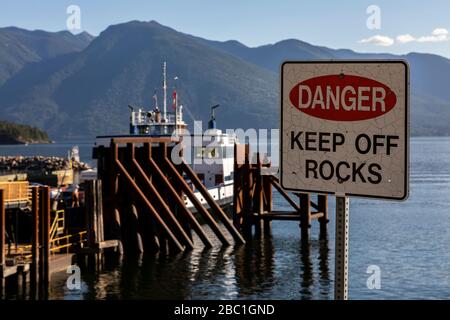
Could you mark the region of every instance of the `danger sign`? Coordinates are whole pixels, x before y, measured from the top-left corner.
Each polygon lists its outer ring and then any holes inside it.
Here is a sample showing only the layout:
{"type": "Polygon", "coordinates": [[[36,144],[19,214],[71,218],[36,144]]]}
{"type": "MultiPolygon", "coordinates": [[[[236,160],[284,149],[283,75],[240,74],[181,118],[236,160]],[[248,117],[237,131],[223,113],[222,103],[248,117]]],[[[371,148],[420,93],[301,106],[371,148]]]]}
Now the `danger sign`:
{"type": "Polygon", "coordinates": [[[359,196],[399,200],[407,199],[408,193],[409,96],[409,68],[405,61],[390,60],[386,61],[340,61],[284,62],[281,69],[281,169],[281,183],[284,189],[308,192],[339,194],[349,196],[359,196]]]}

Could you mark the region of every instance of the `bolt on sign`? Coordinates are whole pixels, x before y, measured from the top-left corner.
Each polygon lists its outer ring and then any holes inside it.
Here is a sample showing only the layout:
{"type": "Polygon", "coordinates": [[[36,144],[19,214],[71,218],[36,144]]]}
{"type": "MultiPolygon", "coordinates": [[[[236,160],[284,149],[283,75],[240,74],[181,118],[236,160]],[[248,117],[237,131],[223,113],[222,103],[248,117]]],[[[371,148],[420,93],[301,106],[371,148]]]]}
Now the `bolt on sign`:
{"type": "Polygon", "coordinates": [[[285,189],[298,191],[335,194],[397,200],[404,200],[408,197],[409,167],[409,68],[407,62],[400,60],[378,60],[374,61],[326,61],[284,62],[281,68],[281,169],[281,184],[285,189]]]}

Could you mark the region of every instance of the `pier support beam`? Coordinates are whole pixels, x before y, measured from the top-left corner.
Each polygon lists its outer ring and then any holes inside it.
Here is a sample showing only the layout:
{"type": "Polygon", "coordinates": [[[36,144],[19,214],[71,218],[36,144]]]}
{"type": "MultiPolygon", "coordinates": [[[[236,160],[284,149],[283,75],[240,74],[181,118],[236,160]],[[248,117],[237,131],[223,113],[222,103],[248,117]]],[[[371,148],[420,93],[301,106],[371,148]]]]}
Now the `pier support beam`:
{"type": "Polygon", "coordinates": [[[115,159],[115,164],[119,172],[123,175],[129,186],[132,191],[136,193],[138,198],[149,210],[155,219],[163,229],[165,233],[165,236],[169,237],[172,243],[174,248],[178,251],[183,251],[184,248],[164,221],[160,216],[153,206],[142,191],[129,173],[119,160],[118,157],[118,147],[116,143],[112,143],[110,147],[114,149],[115,159]]]}
{"type": "Polygon", "coordinates": [[[325,195],[318,195],[317,201],[318,211],[323,213],[323,216],[318,219],[320,225],[320,229],[319,238],[322,239],[326,239],[327,237],[327,225],[329,221],[328,216],[328,197],[325,195]]]}
{"type": "MultiPolygon", "coordinates": [[[[99,162],[98,178],[103,181],[103,191],[105,211],[105,238],[108,231],[108,237],[115,237],[111,231],[112,220],[117,220],[124,247],[133,247],[134,238],[133,234],[138,233],[142,241],[139,251],[149,249],[153,251],[158,250],[173,253],[194,248],[194,238],[192,232],[196,233],[206,247],[213,247],[213,242],[201,223],[202,218],[218,239],[224,245],[233,245],[232,237],[236,244],[243,244],[245,241],[223,210],[198,178],[195,172],[185,163],[176,163],[169,155],[179,145],[180,141],[169,137],[152,137],[111,137],[110,147],[99,147],[94,150],[94,156],[99,162]],[[201,218],[194,214],[186,205],[189,199],[201,217],[201,218]],[[111,219],[112,211],[119,209],[120,219],[111,219]],[[135,206],[135,210],[128,210],[131,203],[135,206]],[[191,183],[186,182],[187,177],[191,183]],[[211,212],[207,210],[208,205],[211,212]]],[[[253,219],[251,211],[248,216],[253,219]]]]}
{"type": "Polygon", "coordinates": [[[5,263],[5,205],[4,190],[0,189],[0,299],[4,297],[5,281],[4,273],[5,263]]]}
{"type": "Polygon", "coordinates": [[[306,241],[309,240],[311,224],[311,205],[310,207],[311,198],[310,194],[305,194],[303,193],[299,195],[300,201],[300,212],[299,210],[300,217],[300,221],[301,237],[302,241],[306,241]]]}
{"type": "MultiPolygon", "coordinates": [[[[263,185],[264,207],[263,211],[266,212],[272,212],[273,208],[273,194],[272,185],[270,181],[270,176],[263,176],[262,179],[263,185]]],[[[264,219],[264,234],[269,235],[271,232],[271,220],[267,219],[264,219]]],[[[267,167],[270,167],[270,163],[269,166],[267,167]]]]}
{"type": "MultiPolygon", "coordinates": [[[[194,172],[189,166],[189,165],[184,162],[181,165],[182,170],[193,183],[196,188],[202,195],[210,207],[211,211],[215,213],[218,218],[233,238],[237,244],[245,244],[245,241],[239,232],[228,218],[222,209],[212,197],[206,188],[202,183],[194,172]]],[[[184,182],[184,180],[180,179],[179,182],[184,182]]],[[[168,159],[166,159],[166,163],[168,163],[168,159]]]]}
{"type": "Polygon", "coordinates": [[[177,207],[177,209],[180,213],[184,215],[187,221],[197,234],[200,238],[204,245],[209,248],[213,246],[211,241],[209,239],[199,223],[195,218],[193,214],[187,209],[183,200],[183,188],[182,183],[178,182],[172,185],[159,167],[156,163],[152,158],[152,151],[150,143],[144,143],[144,160],[145,167],[149,169],[146,173],[148,178],[152,172],[154,176],[159,182],[158,186],[165,191],[166,189],[177,207]]]}
{"type": "Polygon", "coordinates": [[[32,246],[31,249],[31,253],[32,259],[30,269],[30,291],[33,296],[32,298],[35,298],[36,289],[38,280],[38,262],[39,256],[38,258],[39,248],[39,191],[37,187],[33,187],[32,190],[32,237],[31,242],[32,246]]]}
{"type": "Polygon", "coordinates": [[[245,145],[235,144],[234,151],[234,174],[233,197],[233,222],[236,228],[241,229],[243,225],[244,203],[244,193],[245,167],[246,157],[248,157],[248,146],[246,143],[245,145]]]}
{"type": "Polygon", "coordinates": [[[41,187],[39,191],[39,224],[40,228],[39,233],[40,240],[39,253],[39,297],[42,299],[46,299],[48,295],[48,288],[50,279],[49,268],[50,244],[49,232],[50,230],[50,191],[49,187],[41,187]]]}
{"type": "Polygon", "coordinates": [[[253,222],[255,226],[255,234],[260,237],[262,233],[262,226],[263,222],[262,215],[264,211],[264,195],[262,171],[262,165],[260,157],[260,153],[256,153],[256,159],[255,178],[254,176],[255,182],[254,196],[253,209],[257,216],[253,222]]]}
{"type": "Polygon", "coordinates": [[[5,262],[5,225],[6,221],[5,216],[5,207],[4,194],[4,190],[0,189],[0,266],[4,266],[5,262]]]}
{"type": "Polygon", "coordinates": [[[256,164],[250,161],[250,150],[248,144],[242,145],[235,145],[234,152],[235,159],[234,166],[234,215],[233,217],[234,225],[242,230],[246,236],[251,236],[253,227],[255,225],[255,235],[259,236],[263,227],[264,233],[269,235],[271,231],[271,220],[286,220],[299,221],[299,225],[301,232],[301,238],[305,241],[309,241],[312,220],[318,220],[320,224],[320,233],[319,237],[326,237],[326,229],[328,221],[328,200],[327,195],[317,195],[317,202],[312,202],[312,195],[309,193],[294,193],[299,199],[293,199],[292,194],[282,188],[280,181],[275,171],[270,170],[271,164],[268,156],[256,153],[256,164]],[[273,211],[273,187],[294,210],[273,211]],[[316,209],[313,213],[312,209],[316,209]]]}

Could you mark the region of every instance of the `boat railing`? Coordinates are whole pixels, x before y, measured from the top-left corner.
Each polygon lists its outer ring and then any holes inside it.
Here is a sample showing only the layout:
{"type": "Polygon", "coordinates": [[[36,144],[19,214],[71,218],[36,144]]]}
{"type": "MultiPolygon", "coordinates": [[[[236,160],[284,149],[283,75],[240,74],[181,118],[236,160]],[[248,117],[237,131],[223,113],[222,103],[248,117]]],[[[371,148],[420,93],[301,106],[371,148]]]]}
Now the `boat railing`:
{"type": "Polygon", "coordinates": [[[135,113],[134,116],[133,122],[137,125],[163,125],[179,123],[183,123],[183,119],[182,112],[178,111],[176,115],[175,112],[167,112],[166,115],[165,120],[161,114],[160,120],[161,119],[160,121],[156,121],[157,117],[153,116],[148,116],[147,113],[141,112],[143,113],[135,113]]]}

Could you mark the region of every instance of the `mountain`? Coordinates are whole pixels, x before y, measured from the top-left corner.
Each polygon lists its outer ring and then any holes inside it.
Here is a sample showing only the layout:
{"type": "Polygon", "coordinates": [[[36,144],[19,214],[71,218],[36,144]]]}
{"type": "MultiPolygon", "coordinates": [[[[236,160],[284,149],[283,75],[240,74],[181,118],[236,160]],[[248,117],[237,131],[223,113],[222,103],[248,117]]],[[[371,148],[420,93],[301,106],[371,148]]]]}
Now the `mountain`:
{"type": "Polygon", "coordinates": [[[67,31],[56,32],[54,33],[40,30],[30,31],[14,27],[8,27],[0,29],[0,85],[12,76],[26,64],[32,62],[36,62],[55,57],[59,55],[82,50],[89,44],[93,37],[86,32],[75,35],[67,31]]]}
{"type": "Polygon", "coordinates": [[[187,119],[189,114],[200,120],[208,120],[210,105],[221,103],[220,120],[225,124],[233,123],[237,126],[249,126],[248,118],[254,118],[256,124],[265,125],[267,121],[276,119],[276,74],[193,40],[178,32],[154,22],[147,23],[135,21],[128,23],[109,27],[103,32],[82,52],[58,56],[40,63],[33,63],[26,66],[11,79],[0,88],[0,106],[11,119],[28,121],[47,129],[52,136],[75,137],[79,135],[88,135],[127,132],[129,117],[127,104],[150,107],[155,88],[161,86],[163,60],[168,62],[168,79],[173,79],[176,74],[180,78],[177,81],[178,91],[187,119]],[[39,118],[29,118],[28,114],[33,114],[37,107],[41,110],[39,118]],[[261,112],[261,108],[267,108],[269,112],[261,112]]]}
{"type": "Polygon", "coordinates": [[[233,40],[224,42],[213,41],[192,37],[198,41],[209,45],[264,68],[278,73],[281,62],[285,60],[309,60],[332,59],[338,59],[337,50],[330,49],[325,47],[315,46],[299,40],[291,39],[281,41],[271,45],[265,45],[253,48],[248,47],[241,43],[233,40]]]}
{"type": "MultiPolygon", "coordinates": [[[[99,134],[127,133],[129,116],[127,105],[150,107],[155,88],[161,88],[162,61],[167,61],[169,85],[176,85],[180,101],[184,108],[185,118],[191,125],[193,119],[208,120],[210,106],[219,103],[218,123],[221,128],[277,128],[279,120],[278,79],[279,66],[283,60],[354,59],[407,59],[411,66],[412,106],[412,135],[450,135],[448,120],[450,116],[450,91],[444,88],[450,80],[450,60],[436,55],[413,53],[403,56],[387,54],[364,54],[345,49],[333,49],[317,46],[293,39],[285,40],[274,44],[251,48],[237,41],[212,41],[179,32],[154,21],[148,22],[131,21],[109,27],[94,39],[87,38],[83,45],[71,50],[60,50],[58,54],[44,55],[42,50],[36,59],[25,62],[0,88],[0,108],[3,118],[44,128],[53,139],[83,137],[92,137],[99,134]]],[[[158,89],[158,97],[161,105],[162,91],[158,89]]],[[[86,35],[77,38],[80,42],[86,35]]]]}
{"type": "Polygon", "coordinates": [[[278,72],[281,62],[285,60],[306,60],[339,59],[404,59],[409,62],[411,69],[411,83],[414,93],[418,95],[432,97],[445,100],[450,102],[450,90],[446,89],[450,80],[450,60],[440,56],[432,54],[412,53],[405,55],[359,53],[346,49],[335,50],[324,47],[316,46],[297,40],[292,39],[281,41],[272,45],[266,45],[254,48],[250,48],[236,41],[228,41],[224,42],[212,41],[197,38],[197,40],[220,49],[245,60],[274,72],[278,72]]]}
{"type": "Polygon", "coordinates": [[[229,41],[223,42],[213,41],[192,37],[196,40],[214,47],[273,72],[278,72],[282,61],[287,60],[306,60],[339,59],[357,60],[364,59],[406,59],[410,65],[411,90],[412,94],[411,103],[411,135],[450,135],[450,92],[447,88],[450,81],[450,60],[441,56],[431,54],[413,53],[405,55],[359,53],[346,49],[340,49],[336,50],[324,47],[312,45],[295,39],[285,40],[274,44],[251,48],[237,41],[229,41]]]}

